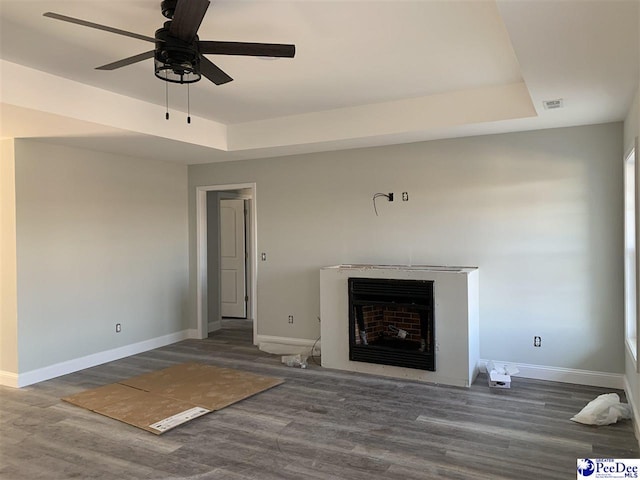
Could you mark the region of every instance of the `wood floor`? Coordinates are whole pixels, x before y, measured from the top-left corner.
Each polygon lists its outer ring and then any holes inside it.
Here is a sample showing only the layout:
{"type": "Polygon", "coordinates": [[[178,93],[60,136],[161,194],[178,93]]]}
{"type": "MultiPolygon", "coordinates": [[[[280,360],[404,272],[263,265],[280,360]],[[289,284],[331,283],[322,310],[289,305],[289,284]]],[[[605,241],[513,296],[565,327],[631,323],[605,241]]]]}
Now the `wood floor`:
{"type": "Polygon", "coordinates": [[[606,427],[588,427],[568,420],[588,402],[607,389],[514,378],[511,390],[489,390],[484,375],[469,389],[429,385],[322,369],[311,362],[308,370],[283,366],[279,357],[266,354],[251,346],[251,330],[242,321],[227,321],[224,329],[205,340],[189,340],[18,390],[0,387],[0,478],[4,480],[122,479],[365,479],[576,479],[576,459],[586,457],[640,457],[630,420],[606,427]],[[285,384],[157,436],[60,401],[60,397],[186,361],[195,361],[284,378],[285,384]]]}

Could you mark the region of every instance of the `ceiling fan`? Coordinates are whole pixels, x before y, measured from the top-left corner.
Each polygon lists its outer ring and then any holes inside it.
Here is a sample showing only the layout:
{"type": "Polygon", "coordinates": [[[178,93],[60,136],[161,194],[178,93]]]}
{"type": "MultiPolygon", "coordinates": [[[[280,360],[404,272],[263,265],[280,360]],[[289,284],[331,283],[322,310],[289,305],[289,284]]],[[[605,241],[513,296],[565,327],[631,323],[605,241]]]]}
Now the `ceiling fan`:
{"type": "Polygon", "coordinates": [[[156,77],[169,82],[187,84],[199,81],[203,75],[218,86],[233,80],[229,75],[204,56],[204,54],[294,58],[296,45],[261,43],[209,41],[200,41],[197,32],[210,4],[210,0],[162,0],[161,5],[162,14],[170,20],[165,22],[163,27],[157,30],[154,37],[147,36],[47,11],[43,16],[149,42],[155,43],[155,49],[97,67],[98,70],[112,70],[127,66],[153,57],[156,77]]]}

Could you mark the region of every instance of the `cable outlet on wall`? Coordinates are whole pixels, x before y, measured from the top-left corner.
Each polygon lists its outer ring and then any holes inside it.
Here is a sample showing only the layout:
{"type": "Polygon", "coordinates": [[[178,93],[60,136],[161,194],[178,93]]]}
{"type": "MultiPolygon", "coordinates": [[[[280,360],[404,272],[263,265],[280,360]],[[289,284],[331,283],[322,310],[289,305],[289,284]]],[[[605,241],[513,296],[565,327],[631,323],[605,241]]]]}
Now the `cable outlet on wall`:
{"type": "Polygon", "coordinates": [[[115,325],[115,329],[116,333],[120,333],[121,331],[121,325],[122,324],[118,323],[115,325]]]}
{"type": "Polygon", "coordinates": [[[288,322],[289,324],[293,324],[294,317],[292,316],[294,315],[289,315],[288,318],[288,322]]]}

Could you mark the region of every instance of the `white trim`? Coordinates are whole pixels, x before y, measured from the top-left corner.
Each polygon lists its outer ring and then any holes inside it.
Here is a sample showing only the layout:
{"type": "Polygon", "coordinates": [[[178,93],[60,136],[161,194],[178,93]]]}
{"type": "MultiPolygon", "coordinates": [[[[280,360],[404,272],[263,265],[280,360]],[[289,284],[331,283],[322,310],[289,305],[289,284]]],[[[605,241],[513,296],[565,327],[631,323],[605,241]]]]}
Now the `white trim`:
{"type": "MultiPolygon", "coordinates": [[[[638,298],[640,283],[640,257],[638,245],[640,238],[640,162],[638,156],[640,151],[639,138],[637,135],[634,141],[634,149],[628,154],[633,156],[635,170],[634,171],[635,206],[634,210],[635,220],[635,307],[635,351],[633,355],[635,361],[636,373],[640,373],[640,363],[637,350],[638,346],[638,336],[640,329],[640,312],[638,312],[638,298]]],[[[625,328],[625,338],[628,336],[625,328]]],[[[626,247],[625,249],[625,257],[626,255],[626,247]]]]}
{"type": "Polygon", "coordinates": [[[188,339],[200,339],[199,331],[196,329],[188,329],[187,331],[186,329],[188,339]]]}
{"type": "Polygon", "coordinates": [[[248,313],[253,323],[253,333],[254,345],[258,345],[257,336],[257,227],[257,210],[256,183],[245,183],[241,184],[231,184],[200,186],[196,186],[196,302],[197,330],[201,339],[207,338],[209,324],[204,320],[207,309],[207,209],[206,194],[210,191],[225,191],[247,189],[251,189],[250,202],[252,203],[249,209],[250,219],[250,242],[247,246],[247,252],[249,256],[249,264],[250,274],[248,275],[250,304],[248,313]]]}
{"type": "Polygon", "coordinates": [[[16,375],[5,372],[0,372],[0,381],[3,386],[22,387],[72,373],[126,357],[169,345],[190,338],[199,338],[195,330],[185,330],[178,332],[105,351],[66,361],[16,375]],[[13,382],[5,384],[5,380],[13,382]]]}
{"type": "Polygon", "coordinates": [[[632,360],[634,365],[636,365],[637,361],[637,359],[631,344],[630,345],[629,339],[625,339],[625,349],[626,353],[632,360]]]}
{"type": "Polygon", "coordinates": [[[640,316],[638,310],[638,288],[640,284],[640,263],[638,243],[640,236],[640,193],[639,189],[640,183],[640,166],[637,158],[638,144],[638,137],[636,137],[633,146],[623,160],[624,182],[624,315],[624,335],[627,346],[631,351],[636,367],[636,371],[640,373],[640,364],[637,358],[637,346],[638,332],[640,328],[640,316]],[[628,196],[633,193],[633,215],[630,219],[628,204],[628,196]],[[628,165],[633,166],[633,173],[628,171],[628,165]],[[628,242],[630,234],[632,235],[632,242],[628,242]],[[634,257],[631,263],[630,254],[634,257]],[[629,185],[631,180],[633,184],[629,185]]]}
{"type": "Polygon", "coordinates": [[[320,339],[315,340],[311,339],[303,339],[297,338],[262,335],[257,335],[255,342],[259,349],[266,352],[276,354],[292,354],[306,352],[310,352],[311,355],[317,356],[321,356],[321,344],[320,339]]]}
{"type": "Polygon", "coordinates": [[[256,338],[257,344],[266,343],[271,343],[292,346],[307,346],[312,347],[317,340],[311,339],[304,339],[288,337],[284,337],[264,335],[257,335],[256,338]]]}
{"type": "Polygon", "coordinates": [[[634,364],[637,364],[637,345],[635,348],[633,344],[633,339],[627,338],[625,340],[625,346],[626,350],[631,358],[633,359],[634,364]]]}
{"type": "Polygon", "coordinates": [[[209,333],[217,331],[221,329],[222,327],[222,321],[220,320],[218,321],[216,321],[208,322],[208,331],[209,333]]]}
{"type": "MultiPolygon", "coordinates": [[[[561,382],[576,384],[618,389],[624,389],[624,374],[609,373],[559,367],[555,367],[517,363],[495,360],[496,363],[514,364],[521,371],[516,376],[527,378],[561,382]]],[[[480,359],[478,366],[481,372],[486,372],[486,363],[489,361],[480,359]]]]}
{"type": "Polygon", "coordinates": [[[0,371],[0,385],[14,388],[18,388],[18,374],[12,372],[0,371]]]}
{"type": "Polygon", "coordinates": [[[640,446],[640,416],[636,405],[633,400],[632,390],[627,377],[625,374],[624,379],[624,390],[626,395],[627,401],[631,406],[633,414],[632,420],[634,428],[634,432],[639,448],[640,446]]]}
{"type": "Polygon", "coordinates": [[[196,187],[196,291],[197,303],[196,307],[197,325],[196,329],[199,333],[199,338],[202,339],[206,338],[208,333],[204,331],[203,324],[204,312],[207,312],[207,258],[206,254],[207,236],[207,221],[206,216],[207,212],[206,199],[206,194],[207,190],[201,187],[196,187]]]}

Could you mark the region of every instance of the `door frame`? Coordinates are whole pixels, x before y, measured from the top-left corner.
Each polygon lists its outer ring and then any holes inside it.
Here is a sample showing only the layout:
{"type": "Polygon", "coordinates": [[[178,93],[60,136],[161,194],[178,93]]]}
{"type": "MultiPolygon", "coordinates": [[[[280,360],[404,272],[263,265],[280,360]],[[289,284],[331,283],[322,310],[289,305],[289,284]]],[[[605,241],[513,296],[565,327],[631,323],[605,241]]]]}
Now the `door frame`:
{"type": "Polygon", "coordinates": [[[247,307],[247,314],[252,321],[253,329],[253,343],[256,344],[257,334],[257,247],[257,208],[256,183],[244,183],[240,184],[229,184],[200,186],[196,187],[196,303],[197,331],[200,339],[208,338],[208,322],[204,320],[208,305],[207,290],[209,273],[207,267],[207,192],[214,191],[238,194],[240,190],[251,190],[250,198],[245,199],[248,201],[247,243],[246,247],[248,255],[247,264],[247,284],[249,301],[247,307]]]}

